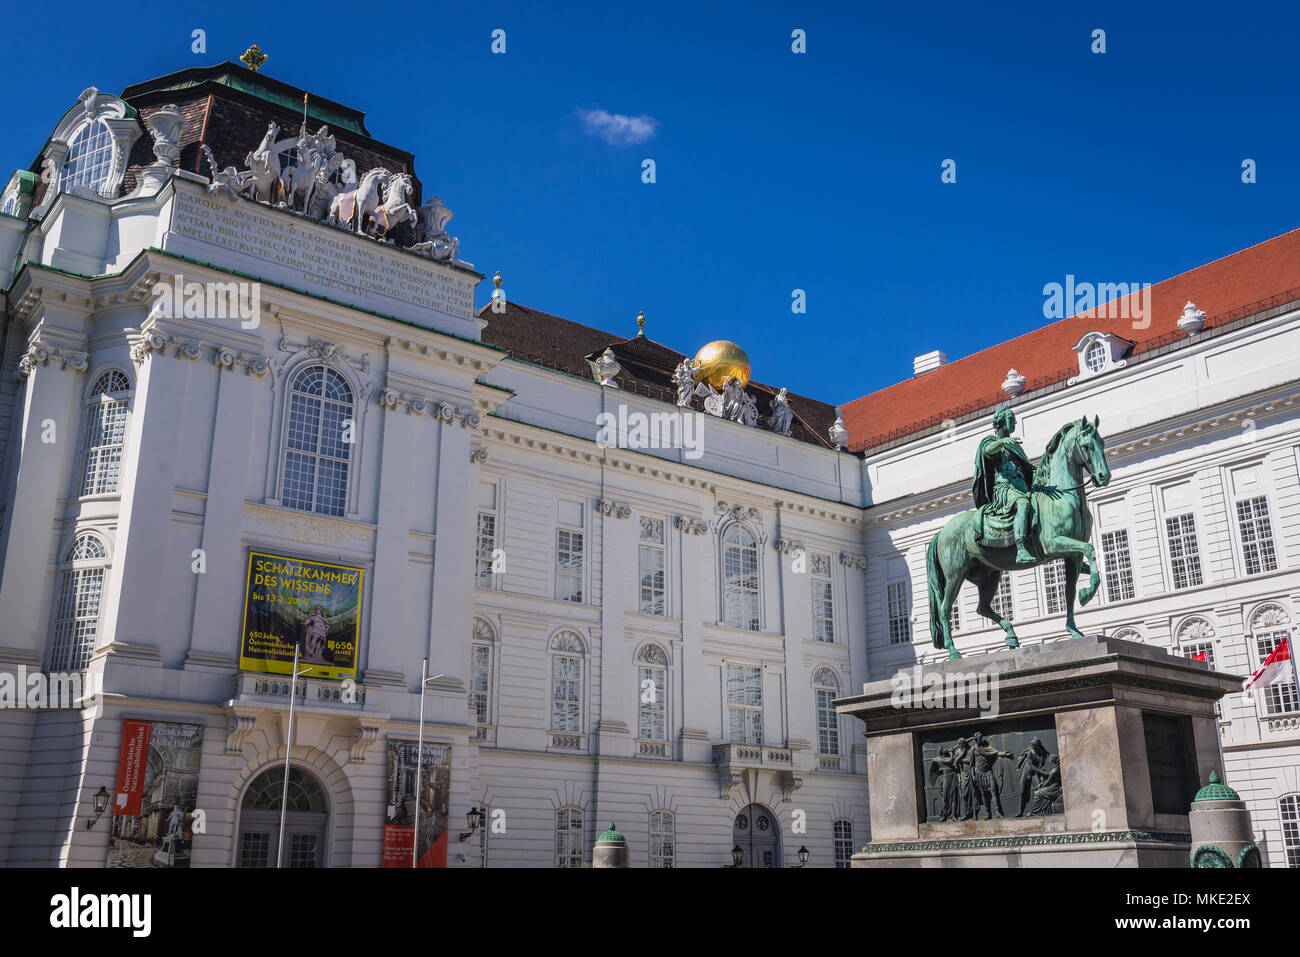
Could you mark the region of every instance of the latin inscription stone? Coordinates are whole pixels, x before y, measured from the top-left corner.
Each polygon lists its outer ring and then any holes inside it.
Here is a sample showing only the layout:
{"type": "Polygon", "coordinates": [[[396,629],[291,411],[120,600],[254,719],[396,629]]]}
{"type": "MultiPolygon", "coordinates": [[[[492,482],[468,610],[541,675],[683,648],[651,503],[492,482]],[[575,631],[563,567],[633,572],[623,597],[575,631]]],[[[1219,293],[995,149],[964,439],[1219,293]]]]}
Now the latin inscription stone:
{"type": "Polygon", "coordinates": [[[249,203],[231,201],[178,187],[175,196],[171,228],[164,242],[164,248],[198,259],[379,312],[464,335],[475,335],[473,297],[477,277],[374,241],[249,203]],[[201,247],[219,247],[238,255],[234,263],[201,247]],[[449,324],[430,313],[440,313],[455,320],[449,324]]]}

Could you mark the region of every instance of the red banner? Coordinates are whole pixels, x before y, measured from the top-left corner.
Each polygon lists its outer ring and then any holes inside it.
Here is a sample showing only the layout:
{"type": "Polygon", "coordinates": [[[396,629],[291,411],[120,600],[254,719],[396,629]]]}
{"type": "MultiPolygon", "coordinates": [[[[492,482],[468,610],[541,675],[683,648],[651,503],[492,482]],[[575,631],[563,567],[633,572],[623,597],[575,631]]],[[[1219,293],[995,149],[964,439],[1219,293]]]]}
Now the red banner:
{"type": "MultiPolygon", "coordinates": [[[[383,843],[381,867],[388,868],[411,868],[411,863],[414,826],[385,825],[383,833],[383,843]]],[[[418,862],[418,868],[444,868],[446,860],[447,832],[444,830],[427,849],[418,862]]]]}
{"type": "Polygon", "coordinates": [[[152,724],[148,721],[125,720],[119,759],[119,769],[112,810],[114,815],[137,816],[141,814],[144,774],[148,753],[152,724]]]}

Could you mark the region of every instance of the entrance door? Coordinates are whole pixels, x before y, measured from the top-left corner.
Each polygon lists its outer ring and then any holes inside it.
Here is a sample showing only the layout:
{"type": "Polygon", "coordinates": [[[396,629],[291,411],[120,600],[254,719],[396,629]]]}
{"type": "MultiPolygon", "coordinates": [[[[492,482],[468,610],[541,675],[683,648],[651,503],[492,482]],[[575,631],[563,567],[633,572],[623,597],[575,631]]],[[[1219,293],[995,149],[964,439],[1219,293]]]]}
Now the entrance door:
{"type": "MultiPolygon", "coordinates": [[[[279,851],[281,804],[284,788],[284,768],[276,767],[266,771],[250,785],[241,806],[240,825],[237,849],[237,867],[275,868],[279,851]]],[[[323,790],[312,776],[296,768],[290,768],[288,809],[285,814],[283,867],[326,867],[325,843],[328,820],[323,790]]]]}
{"type": "Polygon", "coordinates": [[[737,815],[733,824],[733,846],[740,846],[742,853],[741,866],[748,868],[781,868],[780,832],[777,818],[767,807],[759,804],[750,804],[737,815]]]}

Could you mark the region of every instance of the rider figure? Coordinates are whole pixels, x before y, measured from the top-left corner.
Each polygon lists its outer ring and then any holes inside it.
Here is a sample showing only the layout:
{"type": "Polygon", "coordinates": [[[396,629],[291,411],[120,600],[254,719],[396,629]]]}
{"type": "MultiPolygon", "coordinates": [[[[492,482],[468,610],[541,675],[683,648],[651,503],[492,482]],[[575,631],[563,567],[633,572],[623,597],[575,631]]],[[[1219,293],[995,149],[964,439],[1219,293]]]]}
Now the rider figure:
{"type": "Polygon", "coordinates": [[[1036,560],[1026,547],[1032,503],[1029,495],[1033,470],[1018,438],[1011,436],[1016,420],[1011,408],[1003,408],[993,415],[994,433],[981,440],[978,450],[972,491],[976,508],[983,508],[978,524],[979,534],[982,538],[984,514],[1004,515],[1014,513],[1013,529],[1017,550],[1017,563],[1031,564],[1036,560]]]}

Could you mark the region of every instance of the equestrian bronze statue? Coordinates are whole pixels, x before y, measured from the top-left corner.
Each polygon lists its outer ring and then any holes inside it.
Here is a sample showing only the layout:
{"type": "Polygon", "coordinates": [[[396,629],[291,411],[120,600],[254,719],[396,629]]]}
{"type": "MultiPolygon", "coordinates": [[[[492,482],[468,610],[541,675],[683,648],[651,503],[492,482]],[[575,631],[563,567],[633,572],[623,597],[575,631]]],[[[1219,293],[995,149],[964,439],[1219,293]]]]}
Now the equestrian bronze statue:
{"type": "Polygon", "coordinates": [[[972,492],[976,508],[953,516],[931,541],[927,551],[927,564],[931,638],[936,648],[947,649],[950,659],[960,658],[951,636],[950,612],[964,581],[974,582],[979,594],[978,614],[1002,626],[1009,648],[1019,644],[1011,623],[991,606],[1004,572],[1063,559],[1067,630],[1073,637],[1083,637],[1073,620],[1077,581],[1081,571],[1089,575],[1089,583],[1079,595],[1080,604],[1087,605],[1100,586],[1100,573],[1090,540],[1092,521],[1085,498],[1085,471],[1095,485],[1103,488],[1111,479],[1097,418],[1069,422],[1052,437],[1036,470],[1031,464],[1013,433],[1016,415],[1007,407],[994,414],[994,432],[979,442],[972,492]]]}

